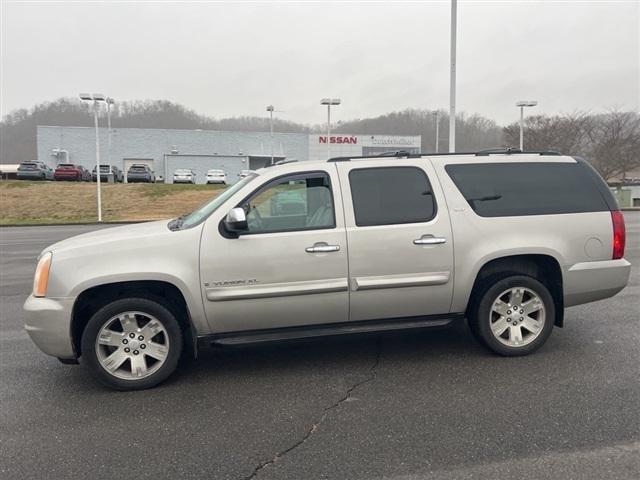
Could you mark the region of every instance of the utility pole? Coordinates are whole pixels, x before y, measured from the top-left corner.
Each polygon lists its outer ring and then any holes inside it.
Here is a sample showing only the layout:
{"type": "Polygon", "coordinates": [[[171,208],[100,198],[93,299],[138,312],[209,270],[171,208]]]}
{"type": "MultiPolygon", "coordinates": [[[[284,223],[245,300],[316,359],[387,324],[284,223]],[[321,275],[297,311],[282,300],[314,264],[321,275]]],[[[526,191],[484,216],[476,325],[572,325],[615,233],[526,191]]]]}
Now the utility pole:
{"type": "Polygon", "coordinates": [[[331,121],[330,116],[331,106],[334,105],[336,106],[341,104],[341,100],[337,98],[325,98],[321,100],[321,105],[327,105],[327,159],[331,158],[331,152],[330,154],[331,149],[330,144],[331,121]]]}
{"type": "Polygon", "coordinates": [[[266,107],[266,111],[268,111],[270,115],[270,132],[271,154],[271,165],[275,164],[274,163],[274,148],[273,127],[273,118],[274,106],[270,105],[266,107]]]}
{"type": "Polygon", "coordinates": [[[101,190],[100,154],[99,135],[98,112],[98,106],[99,102],[106,102],[106,97],[102,94],[90,94],[80,93],[80,99],[93,102],[94,119],[96,142],[96,173],[97,195],[98,222],[102,222],[101,190]]]}
{"type": "Polygon", "coordinates": [[[435,153],[439,153],[439,111],[438,111],[433,112],[433,113],[435,120],[435,153]]]}
{"type": "Polygon", "coordinates": [[[516,106],[520,108],[520,120],[519,124],[520,132],[519,145],[520,151],[524,151],[523,133],[524,125],[524,107],[532,107],[537,105],[537,101],[528,100],[530,101],[517,101],[516,106]]]}
{"type": "Polygon", "coordinates": [[[456,132],[456,44],[457,22],[457,0],[451,0],[451,25],[450,56],[450,100],[449,123],[449,152],[455,152],[456,132]]]}
{"type": "MultiPolygon", "coordinates": [[[[115,102],[113,98],[109,97],[106,99],[107,115],[107,120],[108,134],[107,138],[108,148],[108,164],[110,167],[112,172],[114,172],[112,163],[111,162],[111,148],[112,142],[111,133],[112,135],[111,128],[111,107],[115,102]]],[[[115,173],[113,173],[114,177],[114,184],[117,180],[116,176],[115,178],[115,173]]]]}

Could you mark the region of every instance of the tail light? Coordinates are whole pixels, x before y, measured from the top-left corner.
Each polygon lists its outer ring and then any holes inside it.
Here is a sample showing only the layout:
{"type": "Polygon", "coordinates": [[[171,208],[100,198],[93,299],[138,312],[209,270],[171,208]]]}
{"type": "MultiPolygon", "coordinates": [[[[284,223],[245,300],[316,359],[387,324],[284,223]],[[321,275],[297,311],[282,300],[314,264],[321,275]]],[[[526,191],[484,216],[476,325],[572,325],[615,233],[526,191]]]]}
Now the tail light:
{"type": "Polygon", "coordinates": [[[612,259],[619,259],[623,257],[625,248],[626,234],[625,224],[623,215],[621,211],[617,210],[615,211],[611,211],[613,230],[613,250],[612,259]]]}

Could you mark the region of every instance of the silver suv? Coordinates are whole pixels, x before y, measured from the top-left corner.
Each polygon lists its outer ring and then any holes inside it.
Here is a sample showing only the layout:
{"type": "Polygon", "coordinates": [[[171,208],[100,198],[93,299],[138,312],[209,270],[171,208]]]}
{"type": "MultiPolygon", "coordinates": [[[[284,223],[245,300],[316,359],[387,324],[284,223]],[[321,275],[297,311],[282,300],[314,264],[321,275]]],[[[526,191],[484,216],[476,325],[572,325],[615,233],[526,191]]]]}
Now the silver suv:
{"type": "Polygon", "coordinates": [[[631,264],[624,259],[625,230],[623,217],[604,181],[584,160],[558,154],[507,151],[500,153],[386,156],[284,164],[255,171],[192,213],[175,219],[106,229],[68,239],[46,248],[39,257],[32,294],[25,303],[26,328],[34,342],[46,353],[72,364],[80,358],[102,383],[117,389],[140,389],[155,386],[172,374],[182,353],[194,356],[202,346],[242,344],[320,336],[441,326],[465,317],[474,336],[489,349],[504,356],[526,355],[542,347],[555,326],[562,327],[564,308],[613,296],[626,286],[631,264]]]}

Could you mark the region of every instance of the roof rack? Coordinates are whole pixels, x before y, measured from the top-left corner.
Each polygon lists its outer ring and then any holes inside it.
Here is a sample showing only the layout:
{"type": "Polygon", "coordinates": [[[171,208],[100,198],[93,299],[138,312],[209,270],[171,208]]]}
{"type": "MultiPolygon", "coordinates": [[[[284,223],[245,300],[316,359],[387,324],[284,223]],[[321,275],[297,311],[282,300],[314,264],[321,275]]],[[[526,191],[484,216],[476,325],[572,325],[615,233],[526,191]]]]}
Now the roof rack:
{"type": "Polygon", "coordinates": [[[266,164],[264,168],[275,166],[277,166],[285,164],[294,163],[298,162],[298,160],[280,160],[278,161],[277,161],[272,164],[266,164]]]}
{"type": "Polygon", "coordinates": [[[559,152],[550,150],[544,151],[523,151],[518,148],[509,147],[507,148],[500,148],[483,150],[475,153],[476,156],[485,156],[493,154],[526,154],[549,155],[562,155],[559,152]]]}
{"type": "Polygon", "coordinates": [[[544,155],[558,156],[563,154],[554,150],[531,151],[522,151],[517,148],[507,147],[509,148],[502,148],[490,149],[473,152],[451,152],[437,153],[433,152],[423,153],[411,153],[403,150],[397,151],[386,152],[376,155],[341,157],[330,158],[327,162],[334,162],[349,161],[353,159],[369,159],[394,157],[401,158],[417,158],[429,156],[455,156],[459,155],[476,156],[487,156],[491,155],[504,154],[508,155],[515,154],[544,155]]]}

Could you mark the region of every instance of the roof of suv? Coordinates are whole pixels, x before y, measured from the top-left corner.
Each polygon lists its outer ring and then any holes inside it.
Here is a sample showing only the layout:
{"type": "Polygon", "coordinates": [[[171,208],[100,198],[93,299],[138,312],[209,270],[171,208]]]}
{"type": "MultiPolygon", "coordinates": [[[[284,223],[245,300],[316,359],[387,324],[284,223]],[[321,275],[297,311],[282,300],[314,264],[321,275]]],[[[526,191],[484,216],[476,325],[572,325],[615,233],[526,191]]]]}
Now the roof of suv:
{"type": "Polygon", "coordinates": [[[505,149],[491,149],[474,152],[455,152],[433,153],[413,153],[401,150],[385,152],[376,155],[360,156],[350,156],[329,158],[328,162],[334,162],[349,161],[357,159],[397,158],[420,158],[428,156],[458,156],[485,157],[493,155],[528,155],[551,156],[561,156],[561,153],[554,151],[523,151],[513,148],[507,148],[505,149]]]}
{"type": "Polygon", "coordinates": [[[568,163],[576,163],[576,158],[553,151],[521,151],[517,149],[497,149],[474,152],[436,153],[410,153],[405,151],[393,152],[387,152],[377,155],[340,157],[331,158],[327,160],[315,160],[300,162],[284,162],[266,166],[257,170],[258,175],[264,171],[274,169],[295,172],[302,168],[309,169],[326,167],[329,163],[356,161],[373,161],[378,160],[385,161],[385,167],[394,160],[428,158],[439,163],[472,163],[476,162],[480,164],[491,163],[531,162],[568,163]]]}

